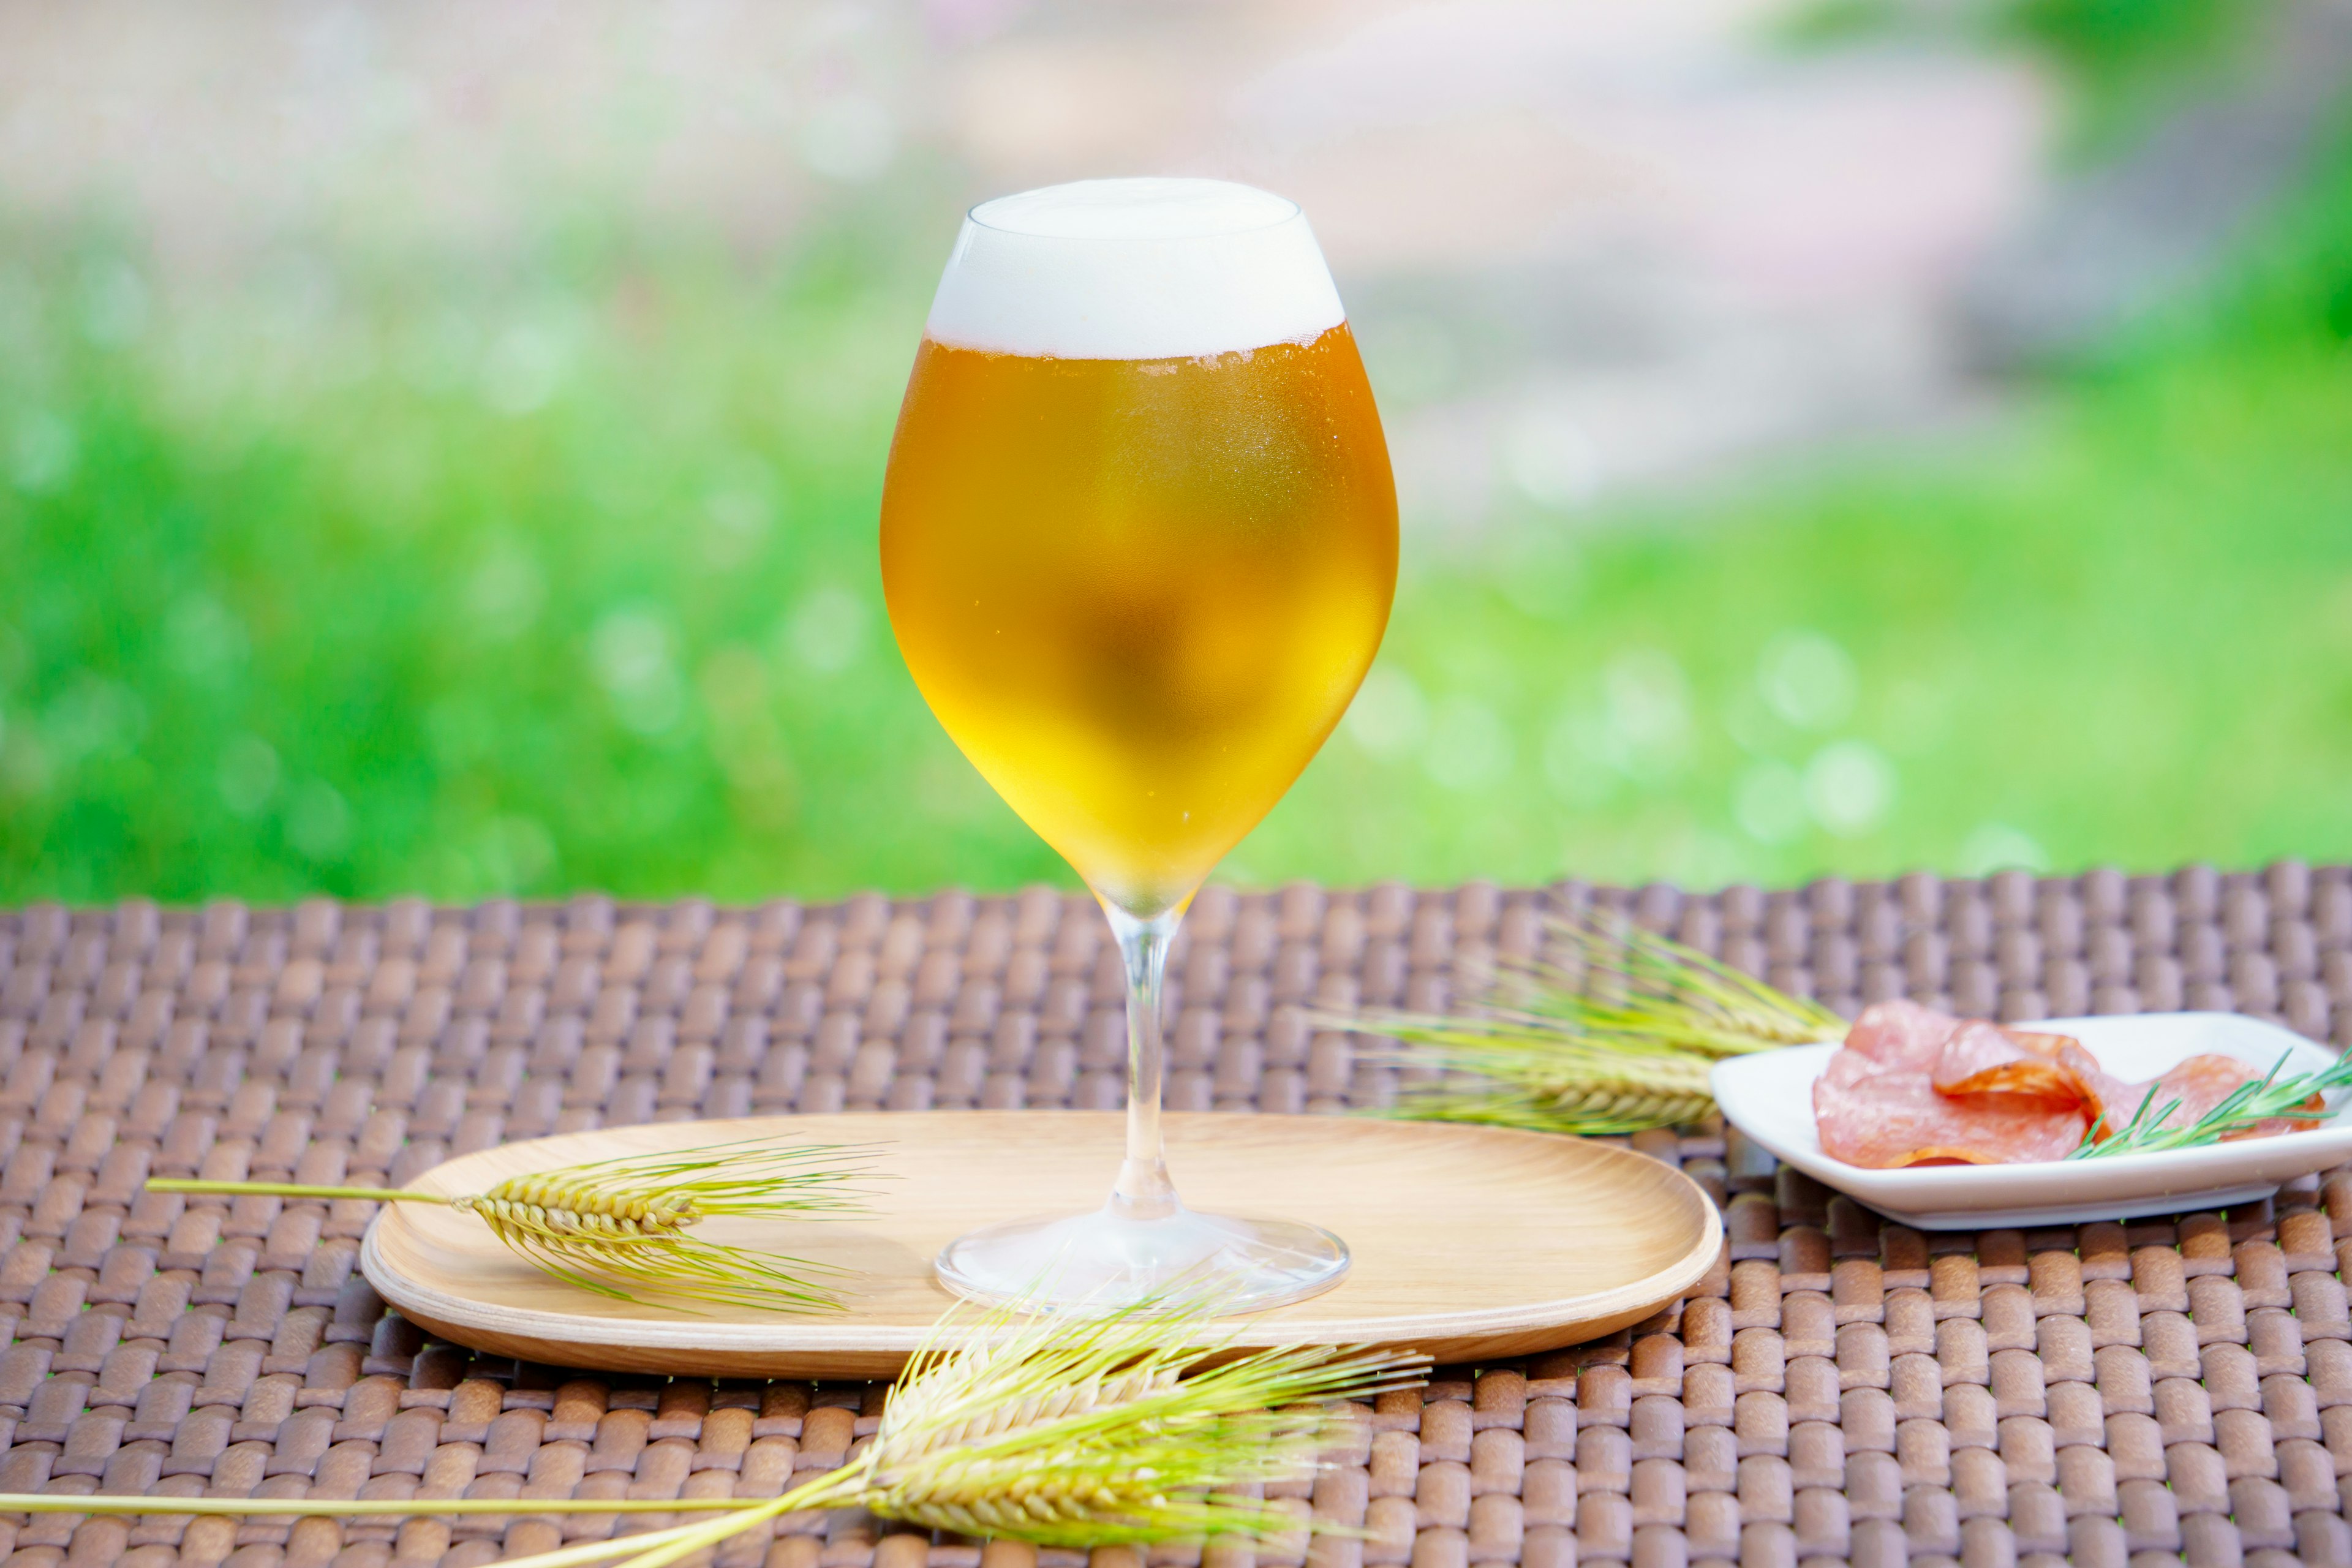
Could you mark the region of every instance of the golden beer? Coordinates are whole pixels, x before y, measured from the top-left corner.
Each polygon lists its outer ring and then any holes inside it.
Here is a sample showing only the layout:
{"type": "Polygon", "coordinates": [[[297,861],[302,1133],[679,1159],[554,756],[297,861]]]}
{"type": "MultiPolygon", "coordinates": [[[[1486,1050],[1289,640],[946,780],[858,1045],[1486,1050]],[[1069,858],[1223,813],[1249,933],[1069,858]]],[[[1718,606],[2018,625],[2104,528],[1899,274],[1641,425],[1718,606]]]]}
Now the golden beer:
{"type": "Polygon", "coordinates": [[[1392,602],[1398,548],[1395,495],[1373,397],[1344,321],[1308,340],[1164,361],[1054,358],[921,342],[893,443],[882,510],[881,563],[890,619],[913,678],[950,736],[1008,803],[1109,902],[1143,917],[1180,905],[1293,783],[1344,712],[1378,647],[1392,602]]]}
{"type": "Polygon", "coordinates": [[[883,494],[880,559],[891,621],[911,673],[938,718],[990,783],[1078,871],[1101,900],[1127,974],[1129,1055],[1126,1152],[1107,1203],[1089,1212],[1009,1219],[958,1237],[934,1260],[939,1280],[961,1296],[1025,1310],[1085,1310],[1198,1299],[1217,1313],[1260,1310],[1328,1289],[1349,1266],[1345,1241],[1319,1226],[1284,1218],[1193,1213],[1181,1204],[1163,1152],[1161,982],[1185,904],[1213,867],[1280,798],[1341,716],[1375,653],[1391,607],[1397,565],[1396,503],[1375,405],[1337,291],[1307,223],[1295,205],[1249,187],[1198,179],[1086,181],[1001,198],[971,209],[942,275],[902,407],[883,494]]]}

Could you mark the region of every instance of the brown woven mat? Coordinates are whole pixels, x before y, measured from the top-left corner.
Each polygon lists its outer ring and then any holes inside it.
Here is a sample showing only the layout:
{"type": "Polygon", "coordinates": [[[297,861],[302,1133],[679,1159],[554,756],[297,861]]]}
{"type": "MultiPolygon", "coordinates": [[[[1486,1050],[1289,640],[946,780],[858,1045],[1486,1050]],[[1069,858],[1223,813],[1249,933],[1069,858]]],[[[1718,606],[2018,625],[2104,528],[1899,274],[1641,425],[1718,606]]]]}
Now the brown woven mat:
{"type": "MultiPolygon", "coordinates": [[[[460,1496],[521,1500],[516,1517],[397,1522],[38,1517],[0,1525],[18,1563],[474,1563],[613,1531],[612,1516],[529,1516],[529,1498],[773,1495],[789,1472],[834,1467],[878,1411],[879,1388],[583,1375],[432,1343],[384,1308],[352,1268],[370,1206],[145,1194],[148,1174],[397,1184],[453,1153],[562,1129],[763,1111],[1118,1104],[1121,1045],[1118,964],[1090,904],[1038,889],[1008,899],[644,908],[588,898],[556,906],[29,909],[0,915],[0,1303],[15,1342],[0,1357],[0,1490],[301,1497],[460,1496]]],[[[1892,1226],[1718,1132],[1633,1139],[1727,1202],[1728,1258],[1683,1307],[1602,1342],[1522,1365],[1455,1370],[1367,1414],[1357,1457],[1297,1496],[1370,1539],[1318,1538],[1318,1568],[1688,1561],[2031,1563],[2352,1563],[2340,1474],[2352,1469],[2352,1335],[2334,1226],[2352,1244],[2352,1167],[2231,1213],[2059,1230],[1928,1236],[1892,1226]]],[[[1601,900],[1843,1010],[1902,992],[1958,1011],[2015,1017],[2132,1009],[2239,1008],[2338,1042],[2352,1037],[2352,868],[2283,865],[2258,875],[1817,884],[1799,893],[1465,889],[1203,895],[1173,959],[1171,1102],[1178,1108],[1332,1112],[1392,1094],[1391,1069],[1355,1060],[1348,1037],[1302,1029],[1293,1004],[1400,1003],[1426,1009],[1540,939],[1543,907],[1601,900]]],[[[738,1541],[721,1562],[839,1568],[977,1568],[984,1550],[841,1513],[738,1541]]],[[[988,1545],[987,1568],[1024,1568],[1030,1552],[988,1545]]]]}

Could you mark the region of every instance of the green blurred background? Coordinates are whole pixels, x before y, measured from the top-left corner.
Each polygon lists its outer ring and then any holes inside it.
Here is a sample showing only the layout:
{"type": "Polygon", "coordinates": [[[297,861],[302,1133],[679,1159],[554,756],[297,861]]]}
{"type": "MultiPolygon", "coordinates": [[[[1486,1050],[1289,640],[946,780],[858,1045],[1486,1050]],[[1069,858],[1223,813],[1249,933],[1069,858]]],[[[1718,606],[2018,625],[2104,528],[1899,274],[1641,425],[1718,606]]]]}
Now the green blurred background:
{"type": "MultiPolygon", "coordinates": [[[[207,262],[101,181],[64,195],[0,188],[0,899],[551,894],[579,888],[737,899],[1070,879],[960,758],[908,683],[881,608],[873,536],[884,453],[911,350],[961,204],[1009,174],[908,133],[879,171],[822,188],[756,244],[692,216],[651,223],[559,188],[493,247],[418,238],[394,205],[207,262]]],[[[1815,875],[2352,855],[2352,139],[2330,93],[2315,101],[2244,215],[2182,225],[2188,258],[2137,301],[1999,342],[1957,373],[1986,411],[1897,431],[1813,432],[1683,483],[1502,486],[1469,524],[1408,518],[1405,575],[1381,660],[1339,734],[1223,874],[1234,882],[1592,879],[1784,882],[1815,875]]],[[[2045,85],[2042,205],[2096,201],[2126,175],[2162,193],[2167,143],[2273,91],[2262,73],[2285,7],[2166,0],[2031,0],[1994,10],[1835,5],[1738,19],[1740,44],[1773,70],[1922,55],[1978,59],[2045,85]]],[[[1370,268],[1357,317],[1392,427],[1447,397],[1448,361],[1370,268]]],[[[953,53],[962,37],[932,19],[860,47],[953,53]]],[[[989,26],[1082,35],[1092,24],[1047,11],[986,19],[989,26]]]]}

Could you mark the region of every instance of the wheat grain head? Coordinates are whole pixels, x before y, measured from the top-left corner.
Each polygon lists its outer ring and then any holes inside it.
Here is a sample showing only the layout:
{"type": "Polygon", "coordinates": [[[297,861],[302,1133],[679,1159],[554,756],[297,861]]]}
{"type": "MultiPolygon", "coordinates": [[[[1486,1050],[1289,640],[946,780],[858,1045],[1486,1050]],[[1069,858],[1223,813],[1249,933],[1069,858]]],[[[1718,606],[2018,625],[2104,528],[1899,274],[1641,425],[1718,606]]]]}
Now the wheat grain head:
{"type": "Polygon", "coordinates": [[[1709,1078],[1714,1062],[1725,1057],[1843,1036],[1844,1021],[1811,1001],[1791,996],[1695,950],[1616,917],[1549,921],[1552,957],[1511,961],[1463,1016],[1437,1016],[1381,1010],[1314,1018],[1319,1026],[1388,1037],[1402,1045],[1374,1056],[1448,1073],[1444,1080],[1406,1083],[1390,1114],[1413,1119],[1476,1122],[1553,1132],[1613,1134],[1694,1121],[1713,1109],[1709,1078]]]}
{"type": "Polygon", "coordinates": [[[1092,1318],[1023,1316],[1018,1303],[969,1321],[950,1311],[908,1363],[871,1445],[845,1468],[785,1494],[761,1509],[671,1532],[625,1568],[657,1568],[789,1510],[853,1504],[914,1524],[1053,1546],[1139,1544],[1213,1535],[1269,1539],[1295,1533],[1299,1523],[1290,1510],[1252,1494],[1266,1481],[1313,1466],[1345,1419],[1330,1405],[1420,1382],[1427,1358],[1360,1348],[1291,1347],[1202,1361],[1231,1350],[1210,1328],[1212,1287],[1181,1303],[1154,1302],[1092,1318]]]}
{"type": "Polygon", "coordinates": [[[478,1215],[505,1244],[545,1272],[584,1289],[623,1300],[655,1295],[676,1302],[837,1310],[843,1305],[836,1286],[821,1277],[843,1272],[828,1265],[702,1240],[688,1231],[705,1218],[724,1215],[781,1220],[836,1214],[861,1208],[863,1194],[849,1184],[863,1174],[858,1150],[749,1140],[668,1153],[625,1156],[506,1179],[485,1193],[452,1200],[452,1206],[478,1215]]]}
{"type": "Polygon", "coordinates": [[[429,1203],[476,1215],[498,1238],[540,1270],[583,1289],[632,1303],[646,1297],[764,1310],[838,1310],[842,1305],[834,1266],[707,1241],[688,1234],[689,1227],[716,1215],[784,1220],[856,1212],[866,1195],[852,1184],[867,1176],[868,1148],[793,1144],[753,1139],[664,1153],[625,1156],[508,1178],[481,1194],[457,1195],[424,1191],[157,1178],[146,1184],[156,1192],[429,1203]]]}
{"type": "Polygon", "coordinates": [[[1275,1535],[1296,1528],[1290,1512],[1245,1494],[1257,1484],[1309,1465],[1333,1432],[1328,1403],[1418,1381],[1423,1359],[1326,1347],[1282,1348],[1198,1365],[1218,1339],[1209,1322],[1208,1289],[1185,1303],[1163,1302],[1076,1321],[992,1312],[953,1350],[934,1342],[911,1363],[884,1416],[872,1451],[866,1505],[898,1519],[973,1533],[1007,1535],[1045,1545],[1144,1542],[1207,1534],[1275,1535]]]}

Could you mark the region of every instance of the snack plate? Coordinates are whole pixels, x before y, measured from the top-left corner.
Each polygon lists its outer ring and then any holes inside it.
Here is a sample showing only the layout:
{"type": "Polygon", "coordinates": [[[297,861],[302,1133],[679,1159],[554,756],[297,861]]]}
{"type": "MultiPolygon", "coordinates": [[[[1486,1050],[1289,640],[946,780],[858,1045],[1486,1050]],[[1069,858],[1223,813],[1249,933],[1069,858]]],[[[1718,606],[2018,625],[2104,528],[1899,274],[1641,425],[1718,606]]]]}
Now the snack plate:
{"type": "MultiPolygon", "coordinates": [[[[2328,1095],[2330,1120],[2292,1133],[2179,1150],[2078,1161],[1871,1170],[1851,1165],[1824,1154],[1816,1133],[1811,1090],[1838,1047],[1814,1044],[1725,1059],[1712,1070],[1713,1093],[1725,1118],[1782,1161],[1902,1223],[1927,1229],[2060,1225],[2213,1208],[2266,1197],[2284,1182],[2352,1160],[2352,1119],[2341,1116],[2344,1090],[2328,1095]]],[[[2285,1076],[2317,1071],[2334,1064],[2336,1054],[2276,1025],[2229,1013],[2177,1013],[2066,1018],[2017,1024],[2017,1027],[2074,1036],[2110,1072],[2133,1082],[2151,1079],[2191,1055],[2228,1054],[2263,1073],[2286,1055],[2285,1076]]]]}
{"type": "MultiPolygon", "coordinates": [[[[470,1215],[421,1204],[387,1204],[368,1229],[360,1261],[370,1282],[402,1315],[453,1342],[562,1366],[713,1375],[877,1376],[894,1373],[951,1300],[930,1265],[943,1244],[978,1225],[1098,1202],[1121,1153],[1122,1113],[1053,1110],[836,1114],[648,1124],[556,1136],[461,1155],[409,1184],[444,1193],[480,1192],[507,1176],[603,1158],[767,1136],[808,1144],[870,1145],[872,1214],[819,1223],[705,1222],[709,1238],[815,1259],[845,1269],[845,1312],[805,1315],[714,1306],[696,1314],[604,1299],[536,1273],[470,1215]]],[[[1719,1258],[1720,1215],[1700,1188],[1672,1165],[1605,1144],[1510,1130],[1318,1116],[1178,1112],[1165,1119],[1170,1162],[1186,1198],[1205,1211],[1282,1215],[1328,1226],[1351,1247],[1350,1271],[1324,1295],[1222,1325],[1239,1347],[1341,1342],[1413,1346],[1446,1363],[1521,1355],[1592,1339],[1650,1316],[1690,1289],[1719,1258]]]]}

